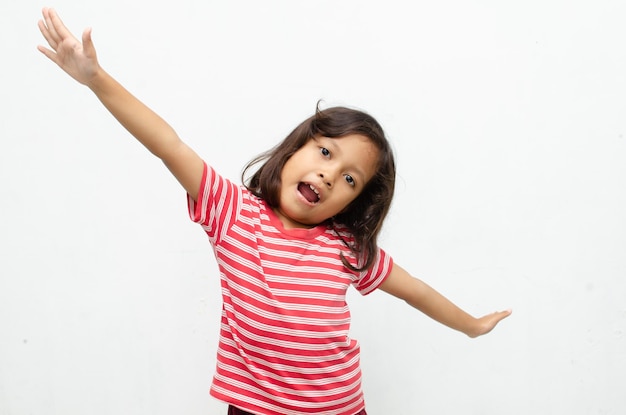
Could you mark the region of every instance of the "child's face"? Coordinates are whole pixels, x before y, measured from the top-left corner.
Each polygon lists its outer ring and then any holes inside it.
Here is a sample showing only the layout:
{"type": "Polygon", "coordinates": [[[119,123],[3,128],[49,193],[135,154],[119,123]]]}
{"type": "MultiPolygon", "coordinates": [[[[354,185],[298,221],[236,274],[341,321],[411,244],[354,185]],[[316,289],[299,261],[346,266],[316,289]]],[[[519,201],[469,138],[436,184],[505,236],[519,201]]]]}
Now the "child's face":
{"type": "Polygon", "coordinates": [[[378,150],[368,137],[353,134],[338,138],[319,137],[311,139],[291,156],[284,165],[281,174],[280,207],[275,211],[286,228],[311,227],[321,223],[344,210],[361,192],[367,183],[374,175],[378,160],[378,150]]]}

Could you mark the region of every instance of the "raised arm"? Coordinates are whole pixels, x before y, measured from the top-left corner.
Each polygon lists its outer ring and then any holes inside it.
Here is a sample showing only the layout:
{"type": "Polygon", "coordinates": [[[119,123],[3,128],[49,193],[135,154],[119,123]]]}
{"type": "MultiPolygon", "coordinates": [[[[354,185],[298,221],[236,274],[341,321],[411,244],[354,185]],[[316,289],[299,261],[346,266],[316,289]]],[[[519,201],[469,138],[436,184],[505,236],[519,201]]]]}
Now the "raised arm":
{"type": "Polygon", "coordinates": [[[160,158],[194,200],[196,199],[204,167],[202,159],[180,139],[171,126],[134,96],[100,67],[91,37],[91,29],[86,29],[82,36],[82,43],[70,33],[53,9],[43,8],[43,20],[39,21],[38,26],[51,49],[41,46],[37,47],[40,51],[78,82],[90,88],[109,111],[136,139],[155,155],[160,158]]]}
{"type": "Polygon", "coordinates": [[[503,319],[511,314],[510,310],[495,312],[479,318],[475,318],[458,307],[438,292],[420,280],[413,277],[406,271],[394,263],[391,273],[380,287],[384,291],[406,301],[410,305],[437,321],[451,328],[462,332],[471,337],[477,337],[489,332],[503,319]]]}

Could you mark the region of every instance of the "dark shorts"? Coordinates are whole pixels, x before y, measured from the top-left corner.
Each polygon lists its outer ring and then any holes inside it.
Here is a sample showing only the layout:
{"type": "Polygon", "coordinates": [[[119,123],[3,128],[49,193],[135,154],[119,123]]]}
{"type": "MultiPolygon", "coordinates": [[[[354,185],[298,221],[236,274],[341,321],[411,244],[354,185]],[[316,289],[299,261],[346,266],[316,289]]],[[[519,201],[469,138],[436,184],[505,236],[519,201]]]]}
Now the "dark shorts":
{"type": "MultiPolygon", "coordinates": [[[[254,415],[254,414],[244,411],[231,405],[229,405],[228,411],[228,415],[254,415]]],[[[367,415],[366,411],[364,410],[363,410],[358,413],[354,415],[367,415]]]]}

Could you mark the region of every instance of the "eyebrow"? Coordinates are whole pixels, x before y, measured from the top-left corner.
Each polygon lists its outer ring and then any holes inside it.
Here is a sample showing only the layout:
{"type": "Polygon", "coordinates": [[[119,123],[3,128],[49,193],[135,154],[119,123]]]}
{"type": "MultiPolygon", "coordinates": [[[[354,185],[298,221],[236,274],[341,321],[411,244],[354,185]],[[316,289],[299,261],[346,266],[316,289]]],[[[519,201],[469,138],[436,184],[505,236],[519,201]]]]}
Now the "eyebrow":
{"type": "MultiPolygon", "coordinates": [[[[343,151],[341,150],[340,146],[337,145],[336,140],[339,140],[340,138],[321,137],[328,143],[329,143],[332,151],[342,155],[343,151]]],[[[366,176],[363,170],[360,169],[357,165],[353,164],[351,168],[357,175],[360,180],[358,181],[365,185],[366,180],[366,176]]]]}

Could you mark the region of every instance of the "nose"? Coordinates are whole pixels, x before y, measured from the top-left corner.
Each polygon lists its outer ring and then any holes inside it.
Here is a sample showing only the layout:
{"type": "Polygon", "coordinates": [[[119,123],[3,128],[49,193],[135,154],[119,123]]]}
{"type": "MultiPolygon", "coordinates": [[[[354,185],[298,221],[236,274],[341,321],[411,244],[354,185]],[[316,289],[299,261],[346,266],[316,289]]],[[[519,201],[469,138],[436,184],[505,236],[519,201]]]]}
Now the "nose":
{"type": "Polygon", "coordinates": [[[318,174],[323,183],[329,188],[332,188],[333,184],[332,174],[328,173],[323,173],[321,172],[318,174]]]}

